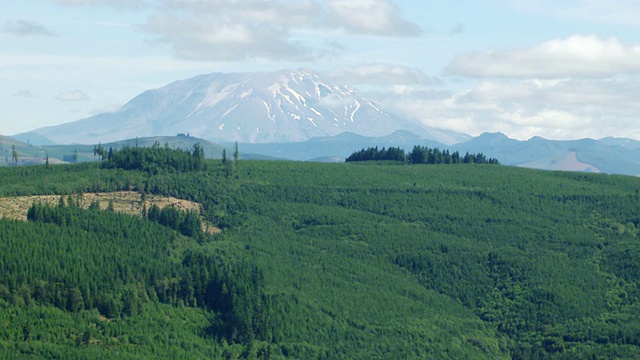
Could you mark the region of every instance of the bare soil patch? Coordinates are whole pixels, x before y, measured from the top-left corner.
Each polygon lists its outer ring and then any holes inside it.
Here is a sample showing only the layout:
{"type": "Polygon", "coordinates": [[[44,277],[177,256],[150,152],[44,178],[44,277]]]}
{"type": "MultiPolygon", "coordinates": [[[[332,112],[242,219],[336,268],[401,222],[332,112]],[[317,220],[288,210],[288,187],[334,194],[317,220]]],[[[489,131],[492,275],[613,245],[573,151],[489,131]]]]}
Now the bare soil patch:
{"type": "MultiPolygon", "coordinates": [[[[112,202],[114,211],[128,214],[141,216],[144,208],[148,209],[154,204],[160,208],[163,208],[172,206],[184,211],[192,210],[199,213],[201,205],[196,202],[174,198],[174,197],[154,195],[146,194],[143,202],[141,193],[129,191],[119,191],[121,192],[99,193],[86,193],[70,195],[74,202],[78,203],[82,208],[88,208],[91,203],[98,202],[101,209],[106,209],[112,202]]],[[[57,205],[60,201],[61,195],[36,195],[33,196],[0,197],[0,218],[3,218],[26,221],[27,212],[30,206],[35,202],[39,202],[45,204],[57,205]]],[[[220,232],[221,230],[209,223],[202,217],[203,230],[213,234],[220,232]]],[[[66,204],[69,195],[63,195],[66,204]]]]}

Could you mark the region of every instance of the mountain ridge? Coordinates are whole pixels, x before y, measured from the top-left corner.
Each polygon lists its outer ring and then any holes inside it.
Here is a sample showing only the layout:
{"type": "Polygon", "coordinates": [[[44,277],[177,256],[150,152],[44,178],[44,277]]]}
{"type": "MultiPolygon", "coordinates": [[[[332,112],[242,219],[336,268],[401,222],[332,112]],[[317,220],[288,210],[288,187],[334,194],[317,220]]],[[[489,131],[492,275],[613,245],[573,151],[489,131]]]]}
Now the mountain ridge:
{"type": "Polygon", "coordinates": [[[452,131],[430,128],[385,111],[355,88],[322,79],[318,74],[300,69],[271,72],[222,73],[203,74],[187,79],[179,80],[159,88],[147,90],[132,99],[115,112],[99,114],[91,117],[56,126],[45,127],[17,135],[16,138],[23,140],[32,138],[40,142],[48,140],[54,143],[88,143],[109,142],[127,138],[157,136],[186,133],[215,142],[234,141],[250,143],[285,142],[303,141],[320,136],[333,136],[343,132],[352,132],[366,136],[377,137],[387,135],[397,130],[408,130],[423,137],[450,143],[469,139],[468,135],[452,131]]]}
{"type": "MultiPolygon", "coordinates": [[[[469,153],[482,153],[486,156],[496,158],[504,165],[550,170],[596,172],[625,175],[640,176],[640,141],[624,138],[584,139],[559,141],[535,137],[523,141],[510,138],[502,133],[484,133],[463,143],[448,145],[436,141],[423,139],[418,135],[404,130],[400,130],[385,136],[379,137],[369,137],[349,132],[327,137],[315,137],[302,142],[274,143],[239,143],[242,159],[273,159],[303,161],[341,162],[353,152],[369,147],[399,147],[409,152],[416,145],[469,153]]],[[[0,137],[0,150],[4,150],[0,165],[7,165],[11,156],[10,151],[12,143],[17,144],[21,165],[34,164],[43,164],[47,155],[53,160],[71,156],[76,149],[79,153],[79,161],[95,161],[92,151],[94,145],[55,145],[35,146],[20,142],[10,137],[0,137]]],[[[204,146],[207,157],[218,158],[225,146],[228,152],[235,145],[231,142],[213,143],[207,140],[181,134],[182,136],[134,138],[102,144],[106,147],[113,146],[117,148],[127,145],[151,146],[155,141],[174,147],[190,149],[196,141],[204,146]]]]}
{"type": "Polygon", "coordinates": [[[588,138],[571,140],[550,140],[537,136],[524,141],[510,138],[503,134],[499,135],[488,133],[484,133],[465,142],[453,145],[452,149],[460,151],[481,152],[488,156],[498,158],[502,164],[548,170],[585,171],[640,176],[640,141],[624,138],[615,138],[609,137],[597,140],[588,138]],[[573,156],[576,161],[566,161],[573,156]]]}

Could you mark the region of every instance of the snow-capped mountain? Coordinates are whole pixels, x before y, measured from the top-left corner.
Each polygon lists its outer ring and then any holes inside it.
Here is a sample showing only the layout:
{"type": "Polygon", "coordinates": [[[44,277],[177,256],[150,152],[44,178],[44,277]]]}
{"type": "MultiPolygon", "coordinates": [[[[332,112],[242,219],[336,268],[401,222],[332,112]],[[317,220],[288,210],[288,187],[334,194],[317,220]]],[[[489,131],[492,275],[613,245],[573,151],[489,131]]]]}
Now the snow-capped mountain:
{"type": "Polygon", "coordinates": [[[30,138],[34,141],[42,141],[42,137],[54,143],[81,143],[92,144],[136,137],[171,135],[182,133],[216,141],[234,141],[254,143],[303,141],[317,136],[332,136],[345,132],[351,132],[366,136],[385,136],[397,130],[408,130],[425,138],[451,143],[453,139],[464,140],[464,134],[428,128],[386,112],[374,103],[361,95],[356,89],[321,79],[318,75],[306,70],[285,70],[277,72],[251,73],[213,73],[171,83],[161,88],[146,91],[134,98],[114,113],[105,113],[70,123],[39,129],[17,136],[22,139],[30,138]]]}

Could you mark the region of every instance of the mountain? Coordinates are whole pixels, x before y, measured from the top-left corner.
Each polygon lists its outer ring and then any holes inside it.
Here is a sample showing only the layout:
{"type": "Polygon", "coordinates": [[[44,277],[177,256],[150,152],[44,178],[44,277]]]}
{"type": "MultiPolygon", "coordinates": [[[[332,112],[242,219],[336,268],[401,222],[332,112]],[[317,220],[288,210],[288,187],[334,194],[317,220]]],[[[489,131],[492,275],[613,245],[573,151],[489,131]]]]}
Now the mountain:
{"type": "Polygon", "coordinates": [[[640,142],[630,139],[606,138],[599,140],[589,139],[569,140],[565,141],[549,140],[539,137],[534,137],[525,141],[512,139],[501,133],[485,133],[468,141],[452,146],[452,149],[462,152],[483,152],[486,156],[498,158],[502,164],[549,170],[560,170],[610,173],[608,174],[640,175],[640,142]]]}
{"type": "Polygon", "coordinates": [[[329,162],[342,162],[352,153],[361,149],[371,147],[400,147],[409,152],[416,144],[430,147],[447,148],[446,144],[431,140],[426,140],[411,132],[403,130],[399,130],[388,135],[380,137],[368,137],[349,132],[329,137],[316,137],[303,142],[281,143],[243,143],[239,146],[242,151],[290,160],[329,162]]]}
{"type": "Polygon", "coordinates": [[[41,143],[47,141],[67,144],[76,143],[89,144],[110,142],[128,138],[172,135],[183,133],[214,141],[236,141],[248,143],[289,142],[305,141],[311,138],[332,136],[345,132],[351,132],[365,136],[377,137],[387,135],[397,130],[408,130],[422,137],[452,143],[468,139],[468,135],[425,127],[385,111],[352,87],[331,82],[308,70],[284,70],[276,72],[227,73],[214,73],[174,82],[163,87],[146,91],[131,100],[116,112],[99,114],[88,118],[56,126],[48,127],[17,135],[18,139],[41,143]]]}
{"type": "Polygon", "coordinates": [[[399,147],[408,152],[416,145],[469,153],[482,153],[489,157],[497,158],[502,164],[523,167],[548,170],[574,171],[630,175],[639,176],[640,170],[640,141],[616,138],[605,138],[600,140],[586,139],[564,141],[550,140],[539,137],[534,137],[526,141],[512,139],[501,133],[484,133],[467,141],[452,145],[448,145],[435,141],[422,139],[419,135],[406,131],[397,131],[389,135],[381,137],[368,137],[351,133],[345,133],[331,137],[316,137],[303,142],[285,143],[268,143],[240,144],[241,150],[273,157],[292,160],[341,162],[352,153],[361,149],[371,147],[399,147]]]}
{"type": "MultiPolygon", "coordinates": [[[[433,140],[427,140],[412,132],[404,130],[398,130],[388,135],[377,137],[365,136],[350,132],[344,132],[334,136],[326,136],[314,137],[305,141],[269,143],[239,143],[241,159],[276,159],[323,162],[341,162],[352,153],[361,149],[371,147],[399,147],[408,152],[416,145],[469,153],[482,153],[489,157],[497,158],[502,164],[536,169],[589,172],[640,176],[640,141],[621,138],[586,139],[563,141],[552,140],[536,137],[523,141],[512,139],[501,133],[486,133],[461,143],[450,145],[433,140]]],[[[75,152],[80,162],[97,160],[92,151],[96,144],[86,145],[55,145],[35,146],[18,141],[12,138],[0,136],[0,166],[9,164],[11,157],[11,145],[15,144],[19,158],[18,165],[44,164],[47,154],[51,164],[64,160],[68,161],[75,152]]],[[[196,142],[202,145],[208,158],[220,158],[223,148],[230,154],[233,150],[234,142],[217,143],[183,134],[179,136],[165,136],[142,138],[134,138],[101,144],[106,148],[120,148],[126,145],[133,146],[150,147],[156,141],[163,145],[167,144],[172,148],[191,149],[196,142]]]]}

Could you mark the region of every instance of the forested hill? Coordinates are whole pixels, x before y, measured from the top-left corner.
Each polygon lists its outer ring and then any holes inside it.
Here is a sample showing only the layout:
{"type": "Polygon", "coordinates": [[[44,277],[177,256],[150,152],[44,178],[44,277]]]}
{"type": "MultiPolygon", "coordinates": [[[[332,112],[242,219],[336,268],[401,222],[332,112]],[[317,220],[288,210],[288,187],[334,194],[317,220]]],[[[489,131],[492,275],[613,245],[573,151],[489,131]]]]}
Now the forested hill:
{"type": "Polygon", "coordinates": [[[202,160],[196,147],[182,163],[194,166],[152,165],[140,153],[140,166],[125,167],[134,151],[112,154],[111,161],[73,165],[0,168],[0,201],[11,201],[12,195],[61,194],[59,205],[33,205],[28,222],[0,219],[0,354],[8,358],[38,358],[191,359],[195,358],[324,359],[513,359],[638,358],[640,343],[640,178],[563,172],[547,172],[484,164],[419,165],[363,163],[332,164],[238,160],[237,155],[221,161],[202,160]],[[215,235],[197,232],[193,214],[144,208],[145,216],[126,215],[95,207],[84,209],[75,205],[68,195],[125,190],[172,196],[202,203],[201,214],[223,231],[215,235]]]}

